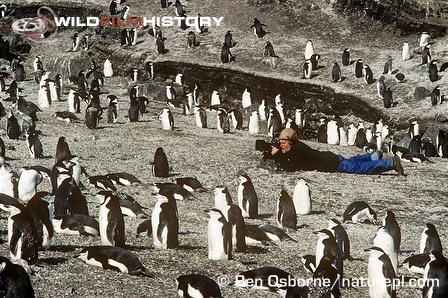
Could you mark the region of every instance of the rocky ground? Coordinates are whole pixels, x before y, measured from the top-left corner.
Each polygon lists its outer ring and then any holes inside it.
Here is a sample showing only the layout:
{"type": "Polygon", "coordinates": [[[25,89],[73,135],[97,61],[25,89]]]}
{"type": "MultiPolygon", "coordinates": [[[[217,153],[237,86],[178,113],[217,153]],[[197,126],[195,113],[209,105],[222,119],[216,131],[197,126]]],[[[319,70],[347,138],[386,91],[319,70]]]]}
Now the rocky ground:
{"type": "MultiPolygon", "coordinates": [[[[32,266],[31,280],[37,297],[69,296],[74,297],[176,297],[174,278],[182,274],[201,273],[215,280],[233,279],[238,272],[264,266],[277,266],[301,279],[309,278],[300,261],[300,255],[314,254],[317,236],[312,233],[325,227],[329,218],[341,219],[346,206],[353,201],[366,200],[382,219],[387,209],[394,211],[402,230],[401,261],[418,251],[420,236],[426,223],[431,222],[437,227],[443,246],[447,245],[446,194],[445,182],[448,175],[448,162],[440,157],[432,159],[433,163],[404,164],[405,177],[398,176],[393,172],[378,176],[308,172],[289,173],[277,172],[260,165],[261,155],[254,148],[255,139],[267,139],[265,125],[258,136],[248,135],[246,120],[243,130],[233,130],[228,134],[217,133],[214,112],[209,112],[209,129],[194,127],[194,117],[183,115],[181,109],[174,109],[175,131],[162,131],[158,115],[165,104],[152,100],[141,122],[130,124],[127,117],[129,80],[123,77],[106,79],[102,105],[106,105],[105,94],[119,95],[121,111],[118,124],[107,124],[103,119],[98,130],[88,130],[83,123],[84,113],[78,115],[81,120],[75,123],[59,122],[52,114],[66,109],[67,102],[55,102],[50,109],[39,113],[37,126],[44,149],[44,158],[35,161],[29,158],[24,140],[8,140],[2,128],[1,135],[7,146],[7,160],[17,172],[22,166],[35,165],[52,166],[58,136],[65,136],[72,153],[79,156],[89,175],[123,171],[133,174],[142,181],[141,185],[119,188],[137,199],[150,215],[155,202],[151,185],[158,181],[171,181],[176,177],[195,176],[210,192],[197,194],[192,200],[178,201],[180,232],[178,249],[156,250],[151,239],[136,237],[136,227],[142,220],[126,218],[126,245],[156,277],[152,279],[108,271],[85,264],[75,257],[83,247],[100,244],[100,238],[55,235],[49,253],[40,252],[39,258],[46,262],[47,266],[32,266]],[[203,210],[213,206],[213,188],[221,183],[227,186],[234,200],[237,196],[237,172],[245,170],[252,179],[260,201],[260,218],[246,221],[252,224],[275,223],[276,204],[282,186],[291,194],[298,177],[306,178],[311,188],[314,214],[298,217],[299,229],[287,231],[297,242],[283,242],[266,246],[250,246],[246,253],[235,253],[232,261],[208,261],[207,256],[207,220],[203,210]],[[173,174],[165,180],[152,177],[150,166],[155,150],[159,145],[165,149],[173,174]]],[[[436,115],[446,113],[446,104],[431,108],[428,97],[418,101],[414,96],[415,86],[423,86],[429,91],[436,85],[443,85],[447,77],[443,76],[438,82],[431,83],[420,66],[420,57],[416,54],[412,60],[403,62],[400,57],[402,42],[409,41],[417,49],[418,34],[402,36],[399,30],[362,16],[340,16],[324,1],[316,3],[316,10],[310,10],[307,2],[259,3],[231,1],[228,6],[209,1],[193,0],[185,3],[192,15],[199,12],[203,15],[225,16],[225,27],[211,29],[200,37],[201,46],[193,50],[187,49],[185,32],[175,28],[164,29],[169,52],[162,56],[155,54],[153,42],[146,32],[140,35],[141,43],[134,48],[120,48],[117,36],[110,38],[95,36],[91,56],[103,62],[106,54],[112,54],[113,63],[126,56],[129,60],[129,68],[142,65],[144,61],[161,61],[170,60],[222,67],[300,83],[300,65],[306,40],[313,39],[316,49],[322,56],[322,67],[309,82],[333,88],[338,92],[359,96],[365,102],[389,115],[391,127],[403,127],[411,117],[425,118],[425,128],[434,126],[444,128],[444,124],[435,122],[436,115]],[[394,57],[394,67],[406,74],[407,80],[404,84],[395,83],[392,76],[387,76],[387,84],[392,86],[398,105],[386,111],[376,96],[376,87],[354,79],[353,66],[342,69],[347,80],[336,84],[330,83],[331,64],[339,59],[344,47],[351,47],[353,58],[362,57],[371,67],[377,79],[387,56],[394,57]],[[223,66],[219,60],[220,45],[227,30],[232,30],[238,44],[232,51],[236,56],[236,62],[223,66]],[[261,64],[261,54],[266,40],[271,40],[282,61],[277,70],[270,70],[261,64]],[[269,33],[264,39],[257,39],[249,29],[254,16],[267,24],[269,33]]],[[[345,223],[345,227],[351,239],[353,261],[344,263],[346,276],[352,278],[367,278],[367,254],[364,249],[371,247],[378,225],[345,223]]],[[[85,53],[67,53],[73,28],[58,33],[58,42],[54,44],[33,45],[25,63],[27,72],[32,73],[32,58],[39,53],[49,65],[56,56],[82,58],[80,64],[87,66],[91,63],[85,53]]],[[[133,15],[173,15],[173,11],[163,11],[158,2],[132,1],[133,15]]],[[[278,297],[277,294],[237,288],[221,284],[223,297],[278,297]]],[[[362,153],[360,148],[333,146],[306,141],[313,147],[350,156],[362,153]]],[[[97,189],[87,186],[84,191],[91,215],[98,216],[97,189]]],[[[37,101],[37,86],[30,77],[20,85],[27,100],[37,101]]],[[[6,225],[7,215],[2,211],[0,223],[1,237],[0,254],[8,256],[6,225]]],[[[442,61],[447,52],[445,37],[437,37],[432,47],[433,55],[442,61]]],[[[366,286],[342,289],[343,297],[368,297],[366,286]]],[[[421,290],[404,285],[397,290],[400,297],[420,297],[421,290]]],[[[151,98],[159,92],[165,78],[157,78],[147,95],[151,98]]],[[[44,180],[38,190],[50,190],[50,183],[44,180]]],[[[400,268],[400,276],[417,277],[400,268]]],[[[108,1],[102,1],[100,8],[107,12],[108,1]]],[[[406,132],[395,130],[397,137],[406,132]]],[[[82,183],[88,185],[87,178],[83,176],[82,183]]],[[[344,120],[354,118],[348,114],[344,120]]],[[[10,104],[2,102],[8,109],[10,104]]]]}

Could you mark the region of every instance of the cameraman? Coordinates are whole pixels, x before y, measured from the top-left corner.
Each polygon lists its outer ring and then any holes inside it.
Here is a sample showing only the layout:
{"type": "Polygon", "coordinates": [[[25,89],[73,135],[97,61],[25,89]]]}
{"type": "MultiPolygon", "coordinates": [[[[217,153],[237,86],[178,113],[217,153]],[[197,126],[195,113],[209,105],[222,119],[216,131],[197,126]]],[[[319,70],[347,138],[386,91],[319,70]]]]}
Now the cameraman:
{"type": "Polygon", "coordinates": [[[387,171],[394,170],[400,175],[405,175],[400,160],[398,157],[390,157],[382,159],[380,154],[376,151],[372,153],[368,153],[351,157],[347,159],[341,155],[337,155],[329,151],[319,151],[310,147],[304,143],[298,140],[298,136],[295,130],[288,128],[284,128],[279,135],[279,142],[278,147],[271,145],[271,152],[264,152],[264,158],[271,158],[282,168],[287,171],[292,171],[301,170],[310,171],[315,170],[323,172],[358,173],[359,174],[380,174],[387,171]]]}

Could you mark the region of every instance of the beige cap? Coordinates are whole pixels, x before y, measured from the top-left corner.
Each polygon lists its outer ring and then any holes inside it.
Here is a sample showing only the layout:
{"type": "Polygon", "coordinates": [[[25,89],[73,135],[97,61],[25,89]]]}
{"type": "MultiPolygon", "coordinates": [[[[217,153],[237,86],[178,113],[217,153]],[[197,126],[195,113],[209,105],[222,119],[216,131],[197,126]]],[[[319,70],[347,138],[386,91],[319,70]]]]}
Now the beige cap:
{"type": "Polygon", "coordinates": [[[298,137],[297,133],[294,129],[290,128],[285,128],[280,132],[279,139],[282,140],[288,140],[293,142],[298,140],[298,137]]]}

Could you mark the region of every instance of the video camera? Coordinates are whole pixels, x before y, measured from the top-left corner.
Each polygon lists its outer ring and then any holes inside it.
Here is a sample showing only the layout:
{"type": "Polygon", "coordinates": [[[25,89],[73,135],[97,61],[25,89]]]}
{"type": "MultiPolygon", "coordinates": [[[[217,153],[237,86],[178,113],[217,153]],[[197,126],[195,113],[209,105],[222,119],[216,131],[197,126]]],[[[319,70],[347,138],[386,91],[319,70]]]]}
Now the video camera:
{"type": "Polygon", "coordinates": [[[272,140],[271,142],[267,142],[263,140],[260,139],[255,141],[255,150],[265,152],[270,152],[272,146],[276,148],[280,148],[280,145],[279,140],[272,140]]]}

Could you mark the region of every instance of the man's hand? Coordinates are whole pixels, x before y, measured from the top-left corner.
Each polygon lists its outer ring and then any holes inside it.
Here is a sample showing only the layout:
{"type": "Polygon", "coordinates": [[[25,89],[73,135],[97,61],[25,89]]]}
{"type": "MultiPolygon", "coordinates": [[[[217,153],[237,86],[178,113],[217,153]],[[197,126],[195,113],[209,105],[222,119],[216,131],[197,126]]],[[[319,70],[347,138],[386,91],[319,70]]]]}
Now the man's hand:
{"type": "Polygon", "coordinates": [[[271,155],[275,155],[280,149],[276,147],[272,146],[271,147],[271,155]]]}

